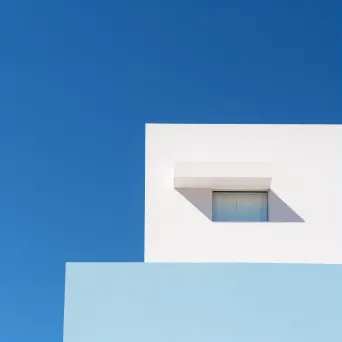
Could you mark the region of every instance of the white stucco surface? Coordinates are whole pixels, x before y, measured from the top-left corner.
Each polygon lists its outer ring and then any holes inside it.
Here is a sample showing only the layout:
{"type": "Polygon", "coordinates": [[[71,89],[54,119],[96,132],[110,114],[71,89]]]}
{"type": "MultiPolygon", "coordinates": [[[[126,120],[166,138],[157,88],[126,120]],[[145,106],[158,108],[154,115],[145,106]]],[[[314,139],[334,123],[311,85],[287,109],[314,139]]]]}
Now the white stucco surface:
{"type": "Polygon", "coordinates": [[[174,188],[208,188],[214,190],[226,190],[226,189],[243,191],[244,190],[253,190],[262,191],[269,190],[272,174],[271,163],[210,163],[178,163],[174,165],[174,188]]]}
{"type": "Polygon", "coordinates": [[[148,124],[146,129],[145,200],[145,262],[254,262],[287,263],[341,263],[342,259],[342,125],[224,125],[148,124]],[[271,165],[271,191],[269,197],[270,222],[262,223],[251,223],[211,222],[211,188],[200,188],[175,189],[174,184],[175,165],[185,164],[202,164],[208,165],[205,172],[213,173],[211,165],[225,163],[258,165],[263,164],[271,165]]]}

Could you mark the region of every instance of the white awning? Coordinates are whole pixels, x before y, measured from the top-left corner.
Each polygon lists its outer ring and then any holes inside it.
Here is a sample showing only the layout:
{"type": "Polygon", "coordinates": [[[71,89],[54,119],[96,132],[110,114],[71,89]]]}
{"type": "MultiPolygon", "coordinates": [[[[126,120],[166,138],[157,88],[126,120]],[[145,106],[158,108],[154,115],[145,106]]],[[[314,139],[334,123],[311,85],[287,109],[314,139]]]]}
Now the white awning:
{"type": "Polygon", "coordinates": [[[272,174],[271,163],[247,162],[242,163],[177,163],[174,168],[174,188],[205,188],[215,190],[238,191],[266,191],[270,189],[272,174]]]}

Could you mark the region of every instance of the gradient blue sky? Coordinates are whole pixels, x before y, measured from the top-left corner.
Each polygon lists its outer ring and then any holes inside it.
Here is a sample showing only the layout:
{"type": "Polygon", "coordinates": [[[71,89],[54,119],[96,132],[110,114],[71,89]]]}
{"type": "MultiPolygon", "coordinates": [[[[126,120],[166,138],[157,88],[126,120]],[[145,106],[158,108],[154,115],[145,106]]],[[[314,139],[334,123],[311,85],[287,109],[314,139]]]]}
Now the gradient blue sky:
{"type": "Polygon", "coordinates": [[[65,1],[26,1],[4,0],[0,9],[0,111],[0,193],[1,215],[0,257],[2,270],[0,298],[0,341],[11,342],[53,342],[62,340],[65,261],[143,261],[144,181],[144,122],[216,123],[341,123],[339,95],[338,1],[317,0],[173,1],[65,1]]]}

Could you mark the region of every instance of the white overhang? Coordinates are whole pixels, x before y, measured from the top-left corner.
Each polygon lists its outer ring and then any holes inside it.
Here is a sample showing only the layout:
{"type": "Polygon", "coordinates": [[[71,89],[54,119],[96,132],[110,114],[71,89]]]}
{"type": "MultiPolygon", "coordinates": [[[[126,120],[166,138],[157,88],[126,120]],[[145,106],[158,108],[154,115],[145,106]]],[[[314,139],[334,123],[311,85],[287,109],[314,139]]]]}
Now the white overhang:
{"type": "Polygon", "coordinates": [[[177,163],[174,167],[174,188],[205,188],[215,190],[238,191],[266,191],[270,189],[272,175],[270,163],[260,163],[246,162],[242,163],[238,162],[239,163],[177,163]]]}

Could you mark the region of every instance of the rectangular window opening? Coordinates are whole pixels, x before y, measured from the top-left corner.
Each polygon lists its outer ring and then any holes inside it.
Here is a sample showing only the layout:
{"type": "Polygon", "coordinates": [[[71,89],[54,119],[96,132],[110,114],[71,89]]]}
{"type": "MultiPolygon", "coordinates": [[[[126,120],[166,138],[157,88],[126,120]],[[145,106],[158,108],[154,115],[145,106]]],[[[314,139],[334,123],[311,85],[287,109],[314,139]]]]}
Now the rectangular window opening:
{"type": "Polygon", "coordinates": [[[268,221],[268,192],[246,192],[218,191],[213,191],[212,204],[212,220],[218,222],[264,222],[268,221]]]}

